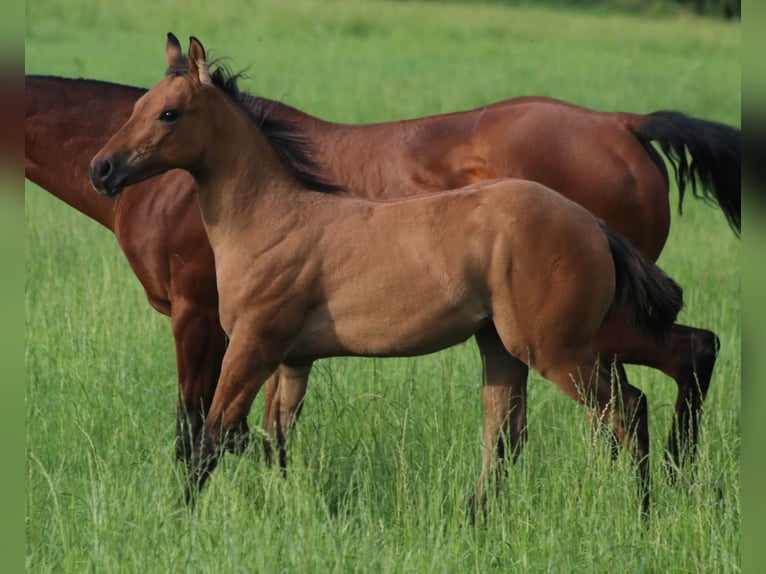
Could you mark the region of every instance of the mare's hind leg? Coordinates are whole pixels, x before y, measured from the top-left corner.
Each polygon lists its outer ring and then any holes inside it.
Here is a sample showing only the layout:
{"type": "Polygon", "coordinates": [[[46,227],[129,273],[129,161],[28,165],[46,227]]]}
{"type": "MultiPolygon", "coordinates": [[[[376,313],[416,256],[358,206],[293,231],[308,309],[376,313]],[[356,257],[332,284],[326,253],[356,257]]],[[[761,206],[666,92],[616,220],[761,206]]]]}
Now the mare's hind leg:
{"type": "Polygon", "coordinates": [[[485,415],[484,442],[484,456],[482,468],[477,484],[476,499],[471,503],[474,508],[477,502],[486,510],[486,482],[490,473],[494,474],[495,483],[498,488],[508,469],[508,455],[514,463],[523,450],[526,440],[526,402],[528,366],[508,353],[497,334],[494,325],[490,324],[475,334],[482,360],[483,370],[482,399],[485,415]]]}
{"type": "Polygon", "coordinates": [[[541,374],[556,384],[572,398],[586,405],[600,421],[611,424],[614,436],[622,445],[631,450],[636,460],[639,478],[642,509],[645,514],[649,512],[650,471],[649,464],[648,402],[643,392],[629,384],[626,380],[612,380],[610,364],[601,364],[596,353],[585,353],[579,360],[558,362],[552,367],[546,368],[541,364],[539,369],[541,374]]]}
{"type": "Polygon", "coordinates": [[[678,389],[673,418],[669,434],[666,453],[672,477],[676,468],[693,459],[698,442],[704,400],[708,391],[720,343],[716,334],[710,331],[681,325],[674,325],[672,331],[665,340],[659,342],[636,333],[633,329],[611,321],[602,327],[597,338],[597,347],[601,352],[616,353],[622,363],[643,365],[658,369],[675,380],[678,389]]]}
{"type": "Polygon", "coordinates": [[[264,408],[265,412],[264,425],[266,436],[263,444],[267,462],[270,467],[273,463],[273,445],[276,441],[279,454],[279,463],[284,475],[287,464],[287,442],[291,431],[300,414],[307,387],[309,375],[312,367],[311,363],[303,366],[293,367],[282,364],[266,382],[266,392],[264,408]]]}

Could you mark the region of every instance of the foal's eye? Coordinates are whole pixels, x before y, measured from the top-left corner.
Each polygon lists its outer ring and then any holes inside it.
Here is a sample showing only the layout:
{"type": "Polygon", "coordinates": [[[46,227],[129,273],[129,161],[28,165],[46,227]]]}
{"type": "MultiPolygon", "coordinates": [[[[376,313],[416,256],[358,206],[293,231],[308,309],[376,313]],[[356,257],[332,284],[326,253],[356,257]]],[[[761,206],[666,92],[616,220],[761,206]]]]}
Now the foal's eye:
{"type": "Polygon", "coordinates": [[[172,109],[167,109],[169,110],[165,110],[161,113],[159,118],[161,122],[170,123],[175,122],[180,116],[180,112],[176,110],[172,109]]]}

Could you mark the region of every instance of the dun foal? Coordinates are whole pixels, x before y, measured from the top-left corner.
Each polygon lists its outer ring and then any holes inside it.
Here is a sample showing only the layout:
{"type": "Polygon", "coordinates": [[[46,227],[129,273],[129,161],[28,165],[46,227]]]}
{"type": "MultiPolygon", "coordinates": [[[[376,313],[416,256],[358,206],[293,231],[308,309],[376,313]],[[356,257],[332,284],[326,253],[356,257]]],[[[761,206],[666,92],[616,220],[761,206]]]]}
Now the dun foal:
{"type": "Polygon", "coordinates": [[[587,403],[612,424],[615,435],[637,455],[644,510],[648,510],[649,450],[646,398],[625,380],[611,381],[609,365],[600,363],[592,342],[607,314],[628,316],[639,331],[660,338],[669,331],[682,304],[681,289],[651,262],[582,207],[540,184],[522,180],[495,180],[444,193],[400,201],[378,202],[333,195],[335,189],[314,171],[308,141],[288,123],[281,135],[266,139],[229,82],[210,72],[202,44],[192,37],[186,62],[175,39],[168,35],[168,75],[139,99],[130,118],[93,159],[89,170],[93,186],[105,195],[117,195],[124,187],[175,168],[187,170],[195,179],[203,222],[215,256],[221,323],[230,339],[212,404],[189,463],[189,498],[201,487],[215,466],[229,432],[242,424],[259,389],[281,362],[299,370],[319,358],[344,355],[375,356],[413,356],[437,351],[475,336],[484,360],[485,458],[476,493],[482,493],[487,472],[504,453],[506,436],[513,451],[523,436],[522,429],[507,426],[515,392],[525,386],[529,366],[556,384],[573,399],[587,403]]]}

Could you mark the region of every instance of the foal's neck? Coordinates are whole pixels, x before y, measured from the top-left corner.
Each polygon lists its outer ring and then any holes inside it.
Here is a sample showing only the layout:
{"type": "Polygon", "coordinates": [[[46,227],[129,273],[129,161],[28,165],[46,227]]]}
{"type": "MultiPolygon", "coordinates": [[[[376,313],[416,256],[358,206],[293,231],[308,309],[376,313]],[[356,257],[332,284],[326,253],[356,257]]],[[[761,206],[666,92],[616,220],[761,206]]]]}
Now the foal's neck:
{"type": "Polygon", "coordinates": [[[247,113],[235,102],[223,93],[219,93],[214,96],[223,104],[215,106],[216,116],[209,122],[210,128],[199,166],[193,173],[198,185],[200,206],[204,222],[213,248],[229,235],[243,230],[257,223],[258,227],[277,225],[294,219],[294,205],[296,196],[303,192],[303,188],[282,162],[267,139],[247,113]]]}

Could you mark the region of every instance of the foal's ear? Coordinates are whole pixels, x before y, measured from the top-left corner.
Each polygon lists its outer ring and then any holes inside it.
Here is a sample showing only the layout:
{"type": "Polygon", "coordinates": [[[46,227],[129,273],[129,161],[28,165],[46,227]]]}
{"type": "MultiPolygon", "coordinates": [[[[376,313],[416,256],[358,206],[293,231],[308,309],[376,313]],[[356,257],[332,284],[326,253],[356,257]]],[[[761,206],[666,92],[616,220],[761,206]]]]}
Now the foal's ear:
{"type": "Polygon", "coordinates": [[[183,57],[180,43],[174,34],[169,32],[167,35],[166,54],[168,65],[171,66],[181,61],[183,57]]]}
{"type": "Polygon", "coordinates": [[[197,78],[202,85],[211,85],[212,81],[209,74],[205,52],[203,46],[196,37],[191,36],[188,54],[189,72],[192,78],[197,78]]]}

